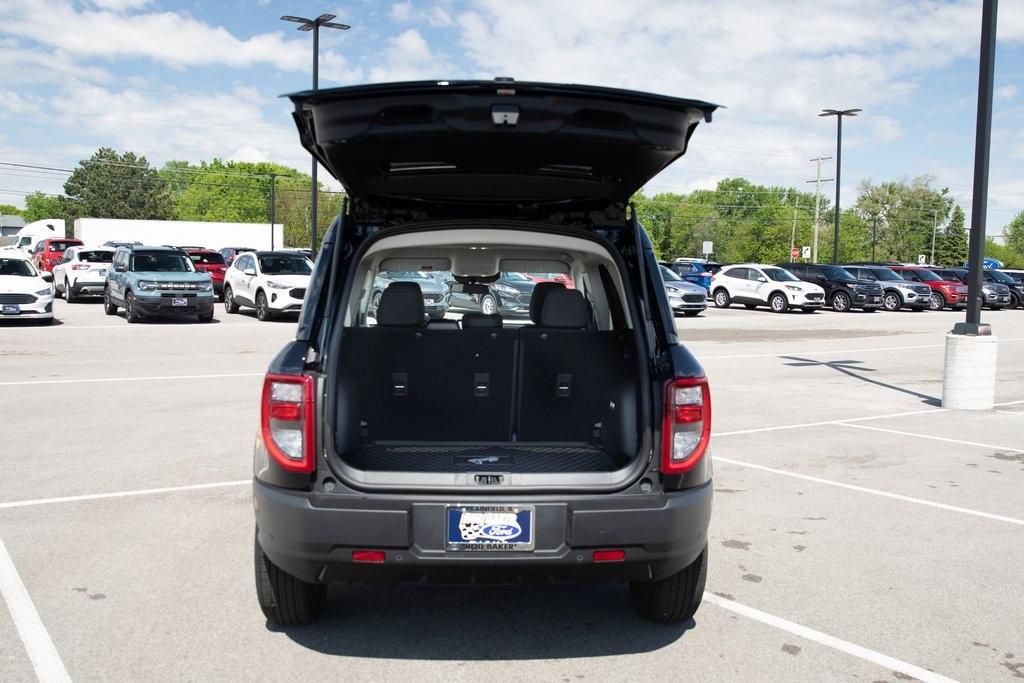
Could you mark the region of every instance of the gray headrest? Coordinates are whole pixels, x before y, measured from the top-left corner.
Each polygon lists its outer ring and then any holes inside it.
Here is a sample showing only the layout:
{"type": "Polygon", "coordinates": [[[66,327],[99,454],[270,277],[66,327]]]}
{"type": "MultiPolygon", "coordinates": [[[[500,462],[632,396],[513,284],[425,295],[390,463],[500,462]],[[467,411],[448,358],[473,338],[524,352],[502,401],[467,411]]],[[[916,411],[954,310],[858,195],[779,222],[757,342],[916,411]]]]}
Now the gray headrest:
{"type": "Polygon", "coordinates": [[[462,329],[491,329],[502,328],[503,324],[503,319],[499,314],[465,313],[462,319],[462,329]]]}
{"type": "Polygon", "coordinates": [[[546,298],[553,291],[560,289],[565,290],[564,284],[560,282],[542,282],[537,284],[531,296],[530,305],[530,321],[537,325],[541,324],[542,313],[546,298]]]}
{"type": "Polygon", "coordinates": [[[583,329],[588,327],[590,320],[589,304],[578,290],[558,289],[551,291],[546,297],[543,305],[540,326],[550,328],[583,329]]]}
{"type": "Polygon", "coordinates": [[[423,297],[419,285],[413,282],[394,282],[387,287],[382,294],[376,314],[377,326],[403,327],[423,326],[425,315],[423,297]]]}

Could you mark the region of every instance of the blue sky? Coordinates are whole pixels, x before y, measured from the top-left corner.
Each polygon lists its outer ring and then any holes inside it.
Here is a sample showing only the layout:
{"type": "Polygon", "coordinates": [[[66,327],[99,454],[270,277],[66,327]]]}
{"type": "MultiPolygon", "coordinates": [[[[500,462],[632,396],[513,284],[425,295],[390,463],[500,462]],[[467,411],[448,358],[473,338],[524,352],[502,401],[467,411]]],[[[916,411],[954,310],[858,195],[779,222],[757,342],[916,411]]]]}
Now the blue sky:
{"type": "MultiPolygon", "coordinates": [[[[614,85],[715,101],[728,107],[696,134],[689,154],[650,184],[649,192],[711,187],[721,177],[741,175],[762,183],[807,187],[815,172],[810,157],[834,155],[834,120],[815,116],[822,107],[862,107],[865,113],[844,125],[843,199],[853,200],[859,183],[931,174],[970,211],[980,2],[888,0],[664,2],[599,0],[552,2],[515,0],[317,3],[300,0],[257,2],[176,2],[168,0],[0,0],[0,160],[67,168],[102,145],[143,153],[158,165],[171,158],[269,160],[307,169],[308,159],[298,145],[286,102],[277,95],[309,87],[311,38],[278,19],[283,14],[314,16],[329,11],[354,29],[322,34],[321,86],[408,79],[512,76],[516,78],[614,85]]],[[[1024,1],[1004,1],[1001,7],[988,232],[997,233],[1024,203],[1024,1]]],[[[31,190],[59,192],[64,176],[0,168],[0,202],[19,204],[31,190]]]]}

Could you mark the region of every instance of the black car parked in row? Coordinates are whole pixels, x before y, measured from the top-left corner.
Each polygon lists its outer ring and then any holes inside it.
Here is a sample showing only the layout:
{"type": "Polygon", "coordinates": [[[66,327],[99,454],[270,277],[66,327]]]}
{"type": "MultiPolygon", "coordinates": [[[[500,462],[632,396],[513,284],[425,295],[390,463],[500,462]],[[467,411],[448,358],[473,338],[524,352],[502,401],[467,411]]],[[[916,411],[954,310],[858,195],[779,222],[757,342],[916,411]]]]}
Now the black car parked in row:
{"type": "MultiPolygon", "coordinates": [[[[994,310],[1016,306],[1014,296],[1017,291],[1015,282],[1007,275],[996,270],[988,269],[982,269],[982,305],[994,310]]],[[[932,268],[931,270],[944,279],[951,281],[967,284],[968,268],[932,268]]]]}
{"type": "Polygon", "coordinates": [[[875,281],[858,279],[842,267],[836,265],[796,263],[781,263],[777,266],[788,270],[801,280],[819,285],[824,289],[826,305],[831,306],[836,312],[845,312],[858,308],[868,311],[875,311],[883,306],[883,288],[875,281]]]}
{"type": "Polygon", "coordinates": [[[696,127],[717,108],[704,102],[601,87],[498,81],[438,81],[345,87],[291,95],[301,142],[344,186],[349,200],[326,234],[295,335],[274,359],[264,382],[259,436],[254,452],[255,563],[258,604],[274,624],[313,620],[324,601],[324,587],[334,581],[527,581],[586,580],[627,582],[636,608],[651,621],[677,622],[691,618],[701,602],[705,583],[712,490],[709,444],[712,417],[708,381],[699,363],[678,339],[652,245],[628,203],[632,194],[684,152],[696,127]],[[416,282],[392,282],[382,294],[374,325],[366,324],[373,277],[388,268],[448,272],[472,290],[510,272],[561,272],[572,278],[574,290],[552,283],[540,304],[533,296],[534,325],[506,327],[498,314],[466,313],[459,325],[426,325],[422,292],[416,282]]]}

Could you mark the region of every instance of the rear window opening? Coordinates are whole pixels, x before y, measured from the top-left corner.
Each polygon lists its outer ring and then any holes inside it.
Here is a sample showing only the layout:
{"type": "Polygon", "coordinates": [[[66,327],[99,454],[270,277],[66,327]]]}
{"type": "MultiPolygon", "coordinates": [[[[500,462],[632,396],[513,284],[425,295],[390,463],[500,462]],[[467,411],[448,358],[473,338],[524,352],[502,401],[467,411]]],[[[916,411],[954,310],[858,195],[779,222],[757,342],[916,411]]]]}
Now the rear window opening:
{"type": "Polygon", "coordinates": [[[383,237],[371,246],[355,268],[340,330],[336,328],[334,362],[325,384],[333,417],[333,467],[354,486],[386,488],[470,488],[479,492],[526,488],[609,488],[626,485],[643,471],[650,457],[649,426],[640,421],[641,366],[625,283],[615,257],[600,243],[584,238],[496,229],[487,231],[443,230],[383,237]]]}

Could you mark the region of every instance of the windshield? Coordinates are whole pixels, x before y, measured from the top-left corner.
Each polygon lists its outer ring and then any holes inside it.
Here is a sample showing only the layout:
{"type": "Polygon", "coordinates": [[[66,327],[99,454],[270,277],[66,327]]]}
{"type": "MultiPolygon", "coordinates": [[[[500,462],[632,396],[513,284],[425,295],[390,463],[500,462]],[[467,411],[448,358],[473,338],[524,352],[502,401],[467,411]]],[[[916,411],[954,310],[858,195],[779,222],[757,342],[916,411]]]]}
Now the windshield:
{"type": "Polygon", "coordinates": [[[387,271],[380,274],[388,279],[401,280],[423,280],[430,279],[428,275],[424,272],[416,271],[387,271]]]}
{"type": "Polygon", "coordinates": [[[499,278],[507,281],[518,282],[531,282],[530,278],[526,277],[524,274],[516,272],[502,272],[499,278]]]}
{"type": "Polygon", "coordinates": [[[990,269],[985,271],[990,274],[995,281],[1000,283],[1007,284],[1017,284],[1017,281],[1005,273],[998,270],[990,269]]]}
{"type": "Polygon", "coordinates": [[[937,281],[942,281],[942,279],[932,271],[925,269],[914,269],[912,272],[922,281],[928,282],[937,281]]]}
{"type": "Polygon", "coordinates": [[[172,252],[133,253],[131,270],[137,272],[194,272],[190,262],[184,254],[172,252]]]}
{"type": "Polygon", "coordinates": [[[904,279],[892,271],[887,268],[877,268],[869,270],[871,271],[879,281],[896,281],[904,279]]]}
{"type": "Polygon", "coordinates": [[[96,263],[111,263],[113,256],[113,252],[106,250],[95,250],[91,251],[82,251],[78,252],[78,257],[81,262],[96,263]]]}
{"type": "Polygon", "coordinates": [[[77,242],[59,241],[51,241],[49,247],[49,251],[54,252],[64,252],[68,248],[72,246],[76,246],[80,243],[77,242]]]}
{"type": "Polygon", "coordinates": [[[223,265],[225,262],[224,257],[220,254],[216,252],[200,252],[189,254],[189,258],[194,264],[223,265]]]}
{"type": "Polygon", "coordinates": [[[290,275],[308,275],[312,272],[308,261],[302,255],[268,255],[259,257],[260,270],[265,274],[290,275]]]}
{"type": "Polygon", "coordinates": [[[664,281],[670,281],[672,282],[683,281],[683,279],[673,271],[665,266],[661,266],[660,268],[662,275],[664,281]]]}
{"type": "Polygon", "coordinates": [[[826,276],[831,280],[846,280],[857,279],[842,267],[826,265],[820,265],[820,267],[826,276]]]}
{"type": "Polygon", "coordinates": [[[34,277],[36,273],[32,265],[27,261],[20,259],[0,259],[0,276],[15,276],[34,277]]]}
{"type": "Polygon", "coordinates": [[[796,277],[787,270],[780,268],[764,268],[763,272],[770,280],[779,282],[798,281],[796,277]]]}

